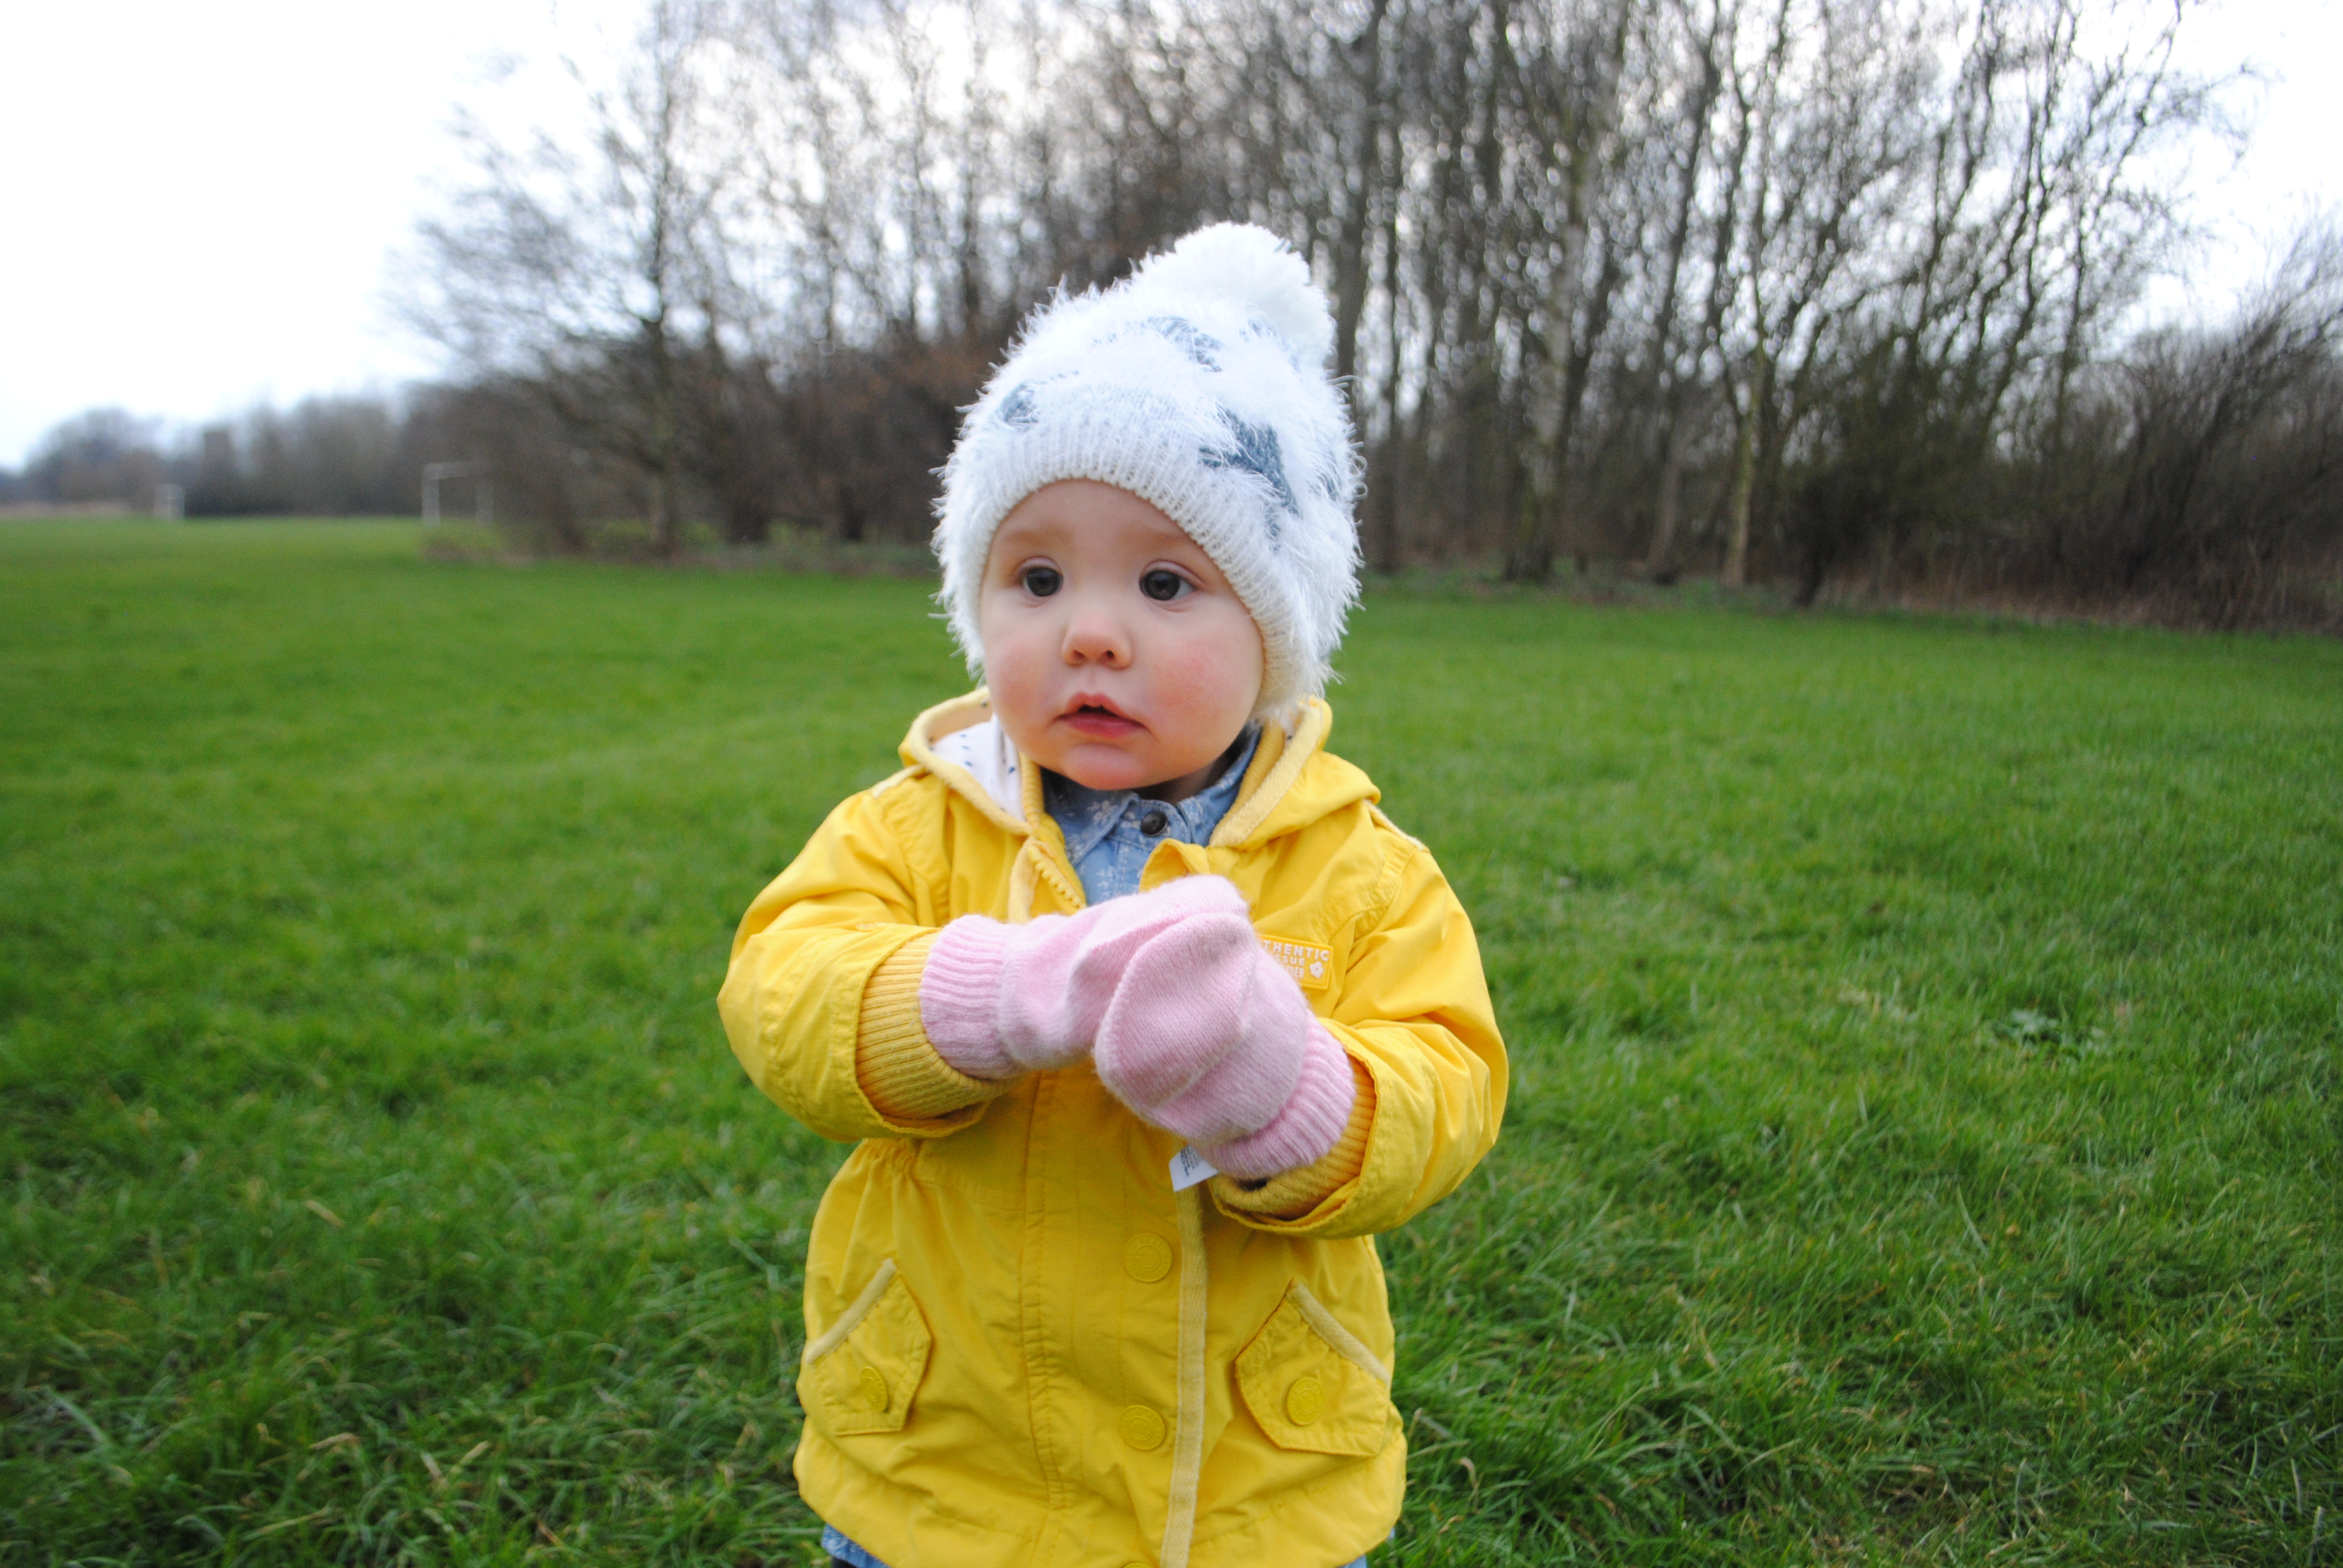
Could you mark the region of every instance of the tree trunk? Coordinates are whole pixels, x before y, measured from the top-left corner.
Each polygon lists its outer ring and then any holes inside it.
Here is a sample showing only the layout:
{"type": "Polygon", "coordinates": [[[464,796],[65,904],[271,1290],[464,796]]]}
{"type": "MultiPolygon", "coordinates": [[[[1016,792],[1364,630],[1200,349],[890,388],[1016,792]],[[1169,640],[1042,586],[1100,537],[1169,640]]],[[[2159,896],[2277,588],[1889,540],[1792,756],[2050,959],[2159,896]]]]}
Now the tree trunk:
{"type": "Polygon", "coordinates": [[[1733,588],[1745,586],[1750,528],[1751,503],[1755,470],[1754,428],[1756,418],[1754,406],[1745,410],[1736,407],[1734,473],[1728,506],[1727,549],[1722,575],[1723,585],[1733,588]]]}
{"type": "MultiPolygon", "coordinates": [[[[1399,397],[1401,380],[1399,202],[1395,198],[1386,202],[1382,244],[1385,286],[1385,334],[1391,357],[1382,389],[1383,437],[1377,455],[1378,476],[1371,483],[1369,498],[1375,567],[1384,574],[1395,574],[1402,566],[1399,490],[1405,450],[1399,397]]],[[[1390,164],[1395,170],[1404,166],[1397,146],[1390,164]]]]}
{"type": "Polygon", "coordinates": [[[1665,581],[1674,577],[1672,563],[1677,528],[1682,463],[1679,421],[1672,413],[1663,430],[1661,461],[1656,497],[1654,533],[1646,561],[1647,571],[1654,578],[1665,581]]]}
{"type": "Polygon", "coordinates": [[[1358,104],[1353,159],[1354,175],[1348,186],[1335,266],[1336,376],[1353,401],[1353,416],[1363,426],[1366,409],[1358,404],[1355,382],[1358,332],[1369,284],[1368,247],[1373,238],[1370,221],[1380,184],[1381,121],[1383,85],[1381,32],[1389,0],[1375,0],[1363,30],[1349,45],[1358,104]]]}
{"type": "MultiPolygon", "coordinates": [[[[1685,253],[1691,239],[1703,160],[1706,153],[1709,118],[1723,83],[1715,55],[1723,19],[1721,10],[1702,46],[1700,84],[1682,123],[1690,127],[1673,217],[1665,244],[1662,297],[1654,315],[1652,357],[1663,413],[1659,442],[1660,468],[1654,531],[1646,559],[1646,570],[1655,578],[1672,577],[1682,461],[1682,427],[1684,399],[1676,357],[1675,333],[1685,253]]],[[[1718,285],[1712,276],[1712,299],[1718,285]]]]}
{"type": "Polygon", "coordinates": [[[675,557],[679,548],[679,532],[677,525],[675,490],[677,440],[674,377],[670,347],[663,318],[654,323],[652,344],[654,384],[650,414],[650,524],[656,553],[663,558],[675,557]]]}
{"type": "Polygon", "coordinates": [[[1551,580],[1554,557],[1552,521],[1548,506],[1550,491],[1534,474],[1518,487],[1519,498],[1511,539],[1504,558],[1503,578],[1509,582],[1541,584],[1551,580]]]}
{"type": "MultiPolygon", "coordinates": [[[[1551,576],[1572,443],[1592,361],[1619,275],[1618,255],[1605,235],[1603,274],[1590,299],[1582,276],[1592,232],[1595,186],[1618,127],[1620,83],[1627,42],[1629,6],[1618,3],[1583,115],[1564,121],[1543,150],[1550,168],[1558,158],[1565,195],[1552,281],[1545,301],[1542,351],[1525,370],[1530,419],[1530,447],[1525,496],[1516,512],[1505,573],[1508,580],[1543,582],[1551,576]]],[[[1576,552],[1583,567],[1587,554],[1583,538],[1576,552]]]]}

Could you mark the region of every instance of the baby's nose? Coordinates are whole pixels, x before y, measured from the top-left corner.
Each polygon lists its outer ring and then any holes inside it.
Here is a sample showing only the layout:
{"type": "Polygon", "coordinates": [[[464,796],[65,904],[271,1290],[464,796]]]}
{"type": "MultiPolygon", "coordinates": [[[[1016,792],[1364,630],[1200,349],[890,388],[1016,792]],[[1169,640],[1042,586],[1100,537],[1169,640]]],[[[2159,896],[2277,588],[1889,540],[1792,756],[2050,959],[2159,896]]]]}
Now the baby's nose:
{"type": "Polygon", "coordinates": [[[1069,663],[1094,663],[1118,668],[1129,661],[1131,642],[1125,631],[1112,618],[1094,613],[1079,614],[1068,624],[1064,649],[1069,663]]]}

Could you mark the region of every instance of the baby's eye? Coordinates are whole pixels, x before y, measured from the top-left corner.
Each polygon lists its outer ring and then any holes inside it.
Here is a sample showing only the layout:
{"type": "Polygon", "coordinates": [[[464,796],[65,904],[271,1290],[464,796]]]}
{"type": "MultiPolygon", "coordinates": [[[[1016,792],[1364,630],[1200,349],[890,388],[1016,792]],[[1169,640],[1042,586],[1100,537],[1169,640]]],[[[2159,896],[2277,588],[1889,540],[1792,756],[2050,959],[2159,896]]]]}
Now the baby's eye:
{"type": "Polygon", "coordinates": [[[1021,584],[1027,591],[1039,598],[1053,596],[1062,585],[1062,575],[1055,568],[1044,566],[1034,566],[1025,568],[1021,574],[1021,584]]]}
{"type": "Polygon", "coordinates": [[[1192,585],[1180,574],[1170,569],[1158,568],[1144,573],[1141,580],[1141,591],[1150,598],[1160,601],[1174,600],[1193,590],[1192,585]]]}

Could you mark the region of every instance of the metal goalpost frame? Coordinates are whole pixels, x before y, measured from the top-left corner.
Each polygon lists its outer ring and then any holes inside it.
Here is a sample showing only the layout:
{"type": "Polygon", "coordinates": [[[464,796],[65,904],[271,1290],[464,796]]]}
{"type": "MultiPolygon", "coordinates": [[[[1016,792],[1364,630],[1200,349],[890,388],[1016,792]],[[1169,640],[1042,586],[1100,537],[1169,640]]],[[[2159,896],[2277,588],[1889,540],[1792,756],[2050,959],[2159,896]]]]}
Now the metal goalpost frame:
{"type": "Polygon", "coordinates": [[[477,525],[486,528],[493,523],[492,487],[488,477],[488,465],[478,462],[442,462],[425,465],[422,471],[422,518],[425,528],[436,527],[440,521],[439,487],[444,479],[469,477],[475,481],[475,510],[477,525]]]}

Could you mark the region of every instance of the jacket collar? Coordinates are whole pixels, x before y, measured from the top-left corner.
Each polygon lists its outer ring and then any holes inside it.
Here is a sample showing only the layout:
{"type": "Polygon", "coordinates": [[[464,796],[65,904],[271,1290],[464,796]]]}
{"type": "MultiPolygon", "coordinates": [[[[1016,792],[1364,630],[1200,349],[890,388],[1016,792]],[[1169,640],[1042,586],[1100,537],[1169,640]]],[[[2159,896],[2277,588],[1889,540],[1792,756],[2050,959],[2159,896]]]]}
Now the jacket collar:
{"type": "MultiPolygon", "coordinates": [[[[1380,794],[1363,771],[1323,749],[1333,722],[1331,709],[1322,699],[1309,698],[1300,702],[1285,722],[1267,721],[1236,801],[1212,837],[1212,848],[1252,848],[1361,800],[1376,801],[1380,794]]],[[[943,738],[992,718],[988,692],[981,688],[926,709],[914,719],[899,752],[906,765],[929,770],[1003,829],[1021,836],[1041,831],[1047,839],[1061,839],[1041,799],[1041,769],[1026,757],[1017,759],[1022,813],[1011,814],[966,767],[937,755],[934,745],[943,738]]]]}

